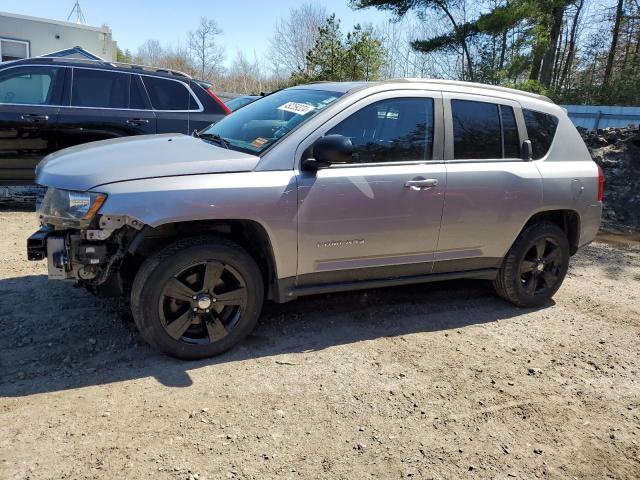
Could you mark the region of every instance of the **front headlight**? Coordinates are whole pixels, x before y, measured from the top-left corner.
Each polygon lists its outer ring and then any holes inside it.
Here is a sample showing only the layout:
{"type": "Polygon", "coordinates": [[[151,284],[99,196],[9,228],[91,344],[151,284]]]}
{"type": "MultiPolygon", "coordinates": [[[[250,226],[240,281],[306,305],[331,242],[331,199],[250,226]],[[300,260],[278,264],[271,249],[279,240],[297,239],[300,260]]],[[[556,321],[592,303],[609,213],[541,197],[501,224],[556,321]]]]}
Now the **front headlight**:
{"type": "Polygon", "coordinates": [[[90,221],[102,205],[106,199],[106,195],[100,193],[90,192],[81,192],[52,188],[48,188],[41,206],[39,213],[41,220],[52,223],[60,223],[54,220],[59,220],[70,227],[72,223],[90,221]]]}

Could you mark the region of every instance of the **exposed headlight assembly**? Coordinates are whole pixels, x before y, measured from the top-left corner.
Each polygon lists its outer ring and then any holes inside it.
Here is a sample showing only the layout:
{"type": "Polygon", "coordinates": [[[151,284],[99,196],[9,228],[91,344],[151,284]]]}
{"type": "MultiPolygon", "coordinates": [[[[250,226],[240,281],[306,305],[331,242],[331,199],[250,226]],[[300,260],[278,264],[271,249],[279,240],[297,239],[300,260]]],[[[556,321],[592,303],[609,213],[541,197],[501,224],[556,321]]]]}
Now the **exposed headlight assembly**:
{"type": "Polygon", "coordinates": [[[39,215],[41,222],[64,228],[81,228],[88,225],[100,208],[106,199],[106,195],[94,192],[83,192],[64,190],[53,188],[48,188],[39,211],[39,215]]]}

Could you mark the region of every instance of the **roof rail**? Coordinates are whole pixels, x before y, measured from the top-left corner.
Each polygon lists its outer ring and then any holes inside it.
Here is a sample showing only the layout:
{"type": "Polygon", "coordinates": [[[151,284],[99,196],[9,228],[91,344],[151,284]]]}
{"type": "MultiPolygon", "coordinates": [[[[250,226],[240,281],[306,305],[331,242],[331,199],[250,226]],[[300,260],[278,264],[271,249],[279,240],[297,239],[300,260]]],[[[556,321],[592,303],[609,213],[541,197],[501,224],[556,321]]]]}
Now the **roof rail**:
{"type": "Polygon", "coordinates": [[[189,79],[193,78],[186,73],[177,70],[130,63],[104,60],[98,60],[61,57],[41,57],[36,57],[36,58],[48,60],[52,62],[66,62],[81,63],[95,65],[113,66],[119,68],[127,68],[133,70],[139,70],[160,73],[164,73],[189,79]]]}
{"type": "Polygon", "coordinates": [[[524,96],[552,103],[554,103],[551,99],[543,95],[517,89],[494,85],[484,84],[475,82],[471,82],[452,80],[428,79],[420,78],[394,78],[383,81],[383,83],[396,83],[400,82],[415,83],[420,83],[439,84],[455,86],[464,86],[496,91],[524,96]]]}

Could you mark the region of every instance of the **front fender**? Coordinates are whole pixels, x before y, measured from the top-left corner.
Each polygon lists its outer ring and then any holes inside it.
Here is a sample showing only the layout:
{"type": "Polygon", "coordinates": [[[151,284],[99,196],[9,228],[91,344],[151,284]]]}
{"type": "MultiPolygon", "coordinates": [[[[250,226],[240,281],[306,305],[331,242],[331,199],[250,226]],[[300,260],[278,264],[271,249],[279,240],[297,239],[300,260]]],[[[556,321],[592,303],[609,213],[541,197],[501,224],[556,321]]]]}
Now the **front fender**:
{"type": "Polygon", "coordinates": [[[133,217],[154,228],[167,224],[182,222],[214,220],[249,220],[259,223],[268,234],[273,250],[276,269],[279,278],[295,276],[297,260],[297,181],[292,171],[277,171],[273,172],[250,172],[183,176],[136,180],[105,185],[101,190],[107,194],[107,199],[101,210],[102,215],[126,215],[133,217]]]}

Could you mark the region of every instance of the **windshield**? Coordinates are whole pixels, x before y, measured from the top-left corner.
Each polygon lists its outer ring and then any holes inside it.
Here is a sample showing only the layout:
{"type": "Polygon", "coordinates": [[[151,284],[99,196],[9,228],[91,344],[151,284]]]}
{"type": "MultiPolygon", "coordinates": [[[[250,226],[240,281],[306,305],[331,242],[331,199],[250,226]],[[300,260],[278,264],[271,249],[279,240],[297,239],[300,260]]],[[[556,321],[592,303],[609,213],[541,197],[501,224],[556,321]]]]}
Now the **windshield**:
{"type": "Polygon", "coordinates": [[[293,88],[280,91],[255,101],[234,112],[202,132],[202,138],[206,139],[207,135],[221,137],[223,141],[229,148],[243,151],[254,154],[259,154],[302,123],[313,116],[340,97],[343,93],[300,88],[293,88]]]}
{"type": "Polygon", "coordinates": [[[228,108],[232,111],[238,110],[240,108],[256,100],[261,97],[255,96],[247,96],[241,97],[234,98],[226,102],[225,103],[228,108]]]}

